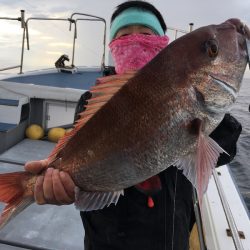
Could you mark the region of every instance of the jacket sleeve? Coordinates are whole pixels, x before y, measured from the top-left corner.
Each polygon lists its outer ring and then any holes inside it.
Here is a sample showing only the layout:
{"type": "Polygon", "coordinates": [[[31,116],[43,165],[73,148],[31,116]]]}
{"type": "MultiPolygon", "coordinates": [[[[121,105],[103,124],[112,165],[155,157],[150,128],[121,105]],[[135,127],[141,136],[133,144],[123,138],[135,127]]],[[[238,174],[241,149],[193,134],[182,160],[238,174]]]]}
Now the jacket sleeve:
{"type": "Polygon", "coordinates": [[[86,108],[85,107],[87,104],[87,100],[89,100],[90,99],[92,95],[91,92],[87,91],[84,93],[83,93],[78,101],[75,111],[74,118],[74,124],[75,122],[75,121],[79,119],[79,113],[83,112],[86,108]]]}
{"type": "Polygon", "coordinates": [[[220,124],[217,127],[210,135],[210,137],[218,143],[228,154],[228,155],[224,153],[220,155],[220,156],[217,163],[217,167],[228,163],[232,161],[236,154],[237,150],[237,141],[241,133],[242,129],[242,127],[240,123],[232,116],[228,113],[224,115],[224,117],[220,124]]]}

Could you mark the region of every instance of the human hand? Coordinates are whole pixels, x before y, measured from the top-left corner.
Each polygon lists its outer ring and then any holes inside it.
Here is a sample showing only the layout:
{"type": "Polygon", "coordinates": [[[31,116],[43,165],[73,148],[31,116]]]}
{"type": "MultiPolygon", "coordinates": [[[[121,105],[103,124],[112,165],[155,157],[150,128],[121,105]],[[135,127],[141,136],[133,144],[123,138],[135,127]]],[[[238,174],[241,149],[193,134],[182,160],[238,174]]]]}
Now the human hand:
{"type": "MultiPolygon", "coordinates": [[[[34,189],[34,196],[36,203],[40,205],[47,204],[64,205],[73,203],[75,199],[75,185],[73,181],[70,176],[65,172],[57,170],[59,169],[48,168],[43,176],[41,175],[37,178],[34,189]]],[[[47,168],[48,164],[48,160],[42,160],[38,161],[34,161],[28,162],[24,165],[26,171],[35,174],[39,174],[47,168]]]]}

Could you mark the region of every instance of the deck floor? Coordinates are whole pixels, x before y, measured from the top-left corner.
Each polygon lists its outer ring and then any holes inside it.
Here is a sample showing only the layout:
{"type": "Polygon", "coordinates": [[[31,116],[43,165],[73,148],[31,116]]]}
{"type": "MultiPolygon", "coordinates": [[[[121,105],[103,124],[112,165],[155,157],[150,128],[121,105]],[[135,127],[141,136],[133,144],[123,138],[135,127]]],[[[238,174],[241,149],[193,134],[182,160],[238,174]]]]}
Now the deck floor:
{"type": "MultiPolygon", "coordinates": [[[[31,249],[76,250],[83,249],[84,230],[80,219],[79,212],[75,209],[73,205],[67,206],[59,206],[47,205],[41,206],[34,204],[27,208],[0,231],[0,244],[0,249],[6,250],[25,249],[31,249]],[[14,243],[27,244],[27,247],[18,247],[1,244],[8,241],[14,243]]],[[[38,141],[26,139],[0,155],[0,173],[18,171],[24,169],[21,165],[6,163],[2,163],[1,160],[7,161],[23,163],[30,160],[36,160],[45,158],[54,147],[54,143],[46,141],[38,141]]],[[[0,208],[2,211],[4,204],[0,203],[0,208]]]]}

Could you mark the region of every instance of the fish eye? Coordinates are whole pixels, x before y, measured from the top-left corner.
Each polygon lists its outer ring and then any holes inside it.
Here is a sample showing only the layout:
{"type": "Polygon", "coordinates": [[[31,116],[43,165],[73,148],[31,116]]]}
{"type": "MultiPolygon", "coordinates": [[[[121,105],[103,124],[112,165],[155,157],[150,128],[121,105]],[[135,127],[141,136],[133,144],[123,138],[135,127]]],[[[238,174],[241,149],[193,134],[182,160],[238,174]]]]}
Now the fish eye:
{"type": "Polygon", "coordinates": [[[218,55],[219,48],[218,43],[216,40],[212,39],[211,39],[205,42],[205,52],[207,53],[209,57],[214,58],[218,55]]]}

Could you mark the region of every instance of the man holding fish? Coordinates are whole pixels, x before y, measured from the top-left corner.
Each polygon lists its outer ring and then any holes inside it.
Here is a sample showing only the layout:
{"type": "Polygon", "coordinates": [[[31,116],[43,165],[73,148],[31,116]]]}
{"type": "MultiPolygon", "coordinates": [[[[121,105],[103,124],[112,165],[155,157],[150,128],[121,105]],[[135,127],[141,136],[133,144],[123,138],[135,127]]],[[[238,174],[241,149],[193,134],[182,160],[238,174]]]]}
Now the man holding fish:
{"type": "MultiPolygon", "coordinates": [[[[59,205],[75,203],[80,210],[85,232],[85,249],[103,250],[108,249],[155,249],[188,249],[189,241],[189,232],[194,222],[192,192],[194,185],[197,189],[200,202],[207,187],[208,181],[213,167],[227,163],[232,160],[236,153],[236,143],[241,131],[241,125],[231,116],[227,114],[228,108],[235,100],[246,64],[244,45],[244,38],[249,38],[249,31],[238,19],[232,19],[218,26],[209,26],[188,34],[183,40],[173,42],[167,47],[169,39],[165,34],[166,25],[159,11],[152,5],[143,1],[128,1],[118,6],[111,19],[110,44],[111,53],[115,63],[115,74],[99,79],[95,87],[84,95],[78,107],[87,108],[79,116],[75,130],[59,144],[46,160],[26,163],[25,169],[32,174],[44,173],[27,183],[34,186],[33,196],[38,204],[54,204],[59,205]],[[79,165],[87,166],[82,174],[79,165]]],[[[8,221],[7,215],[3,214],[2,221],[8,221]]]]}

